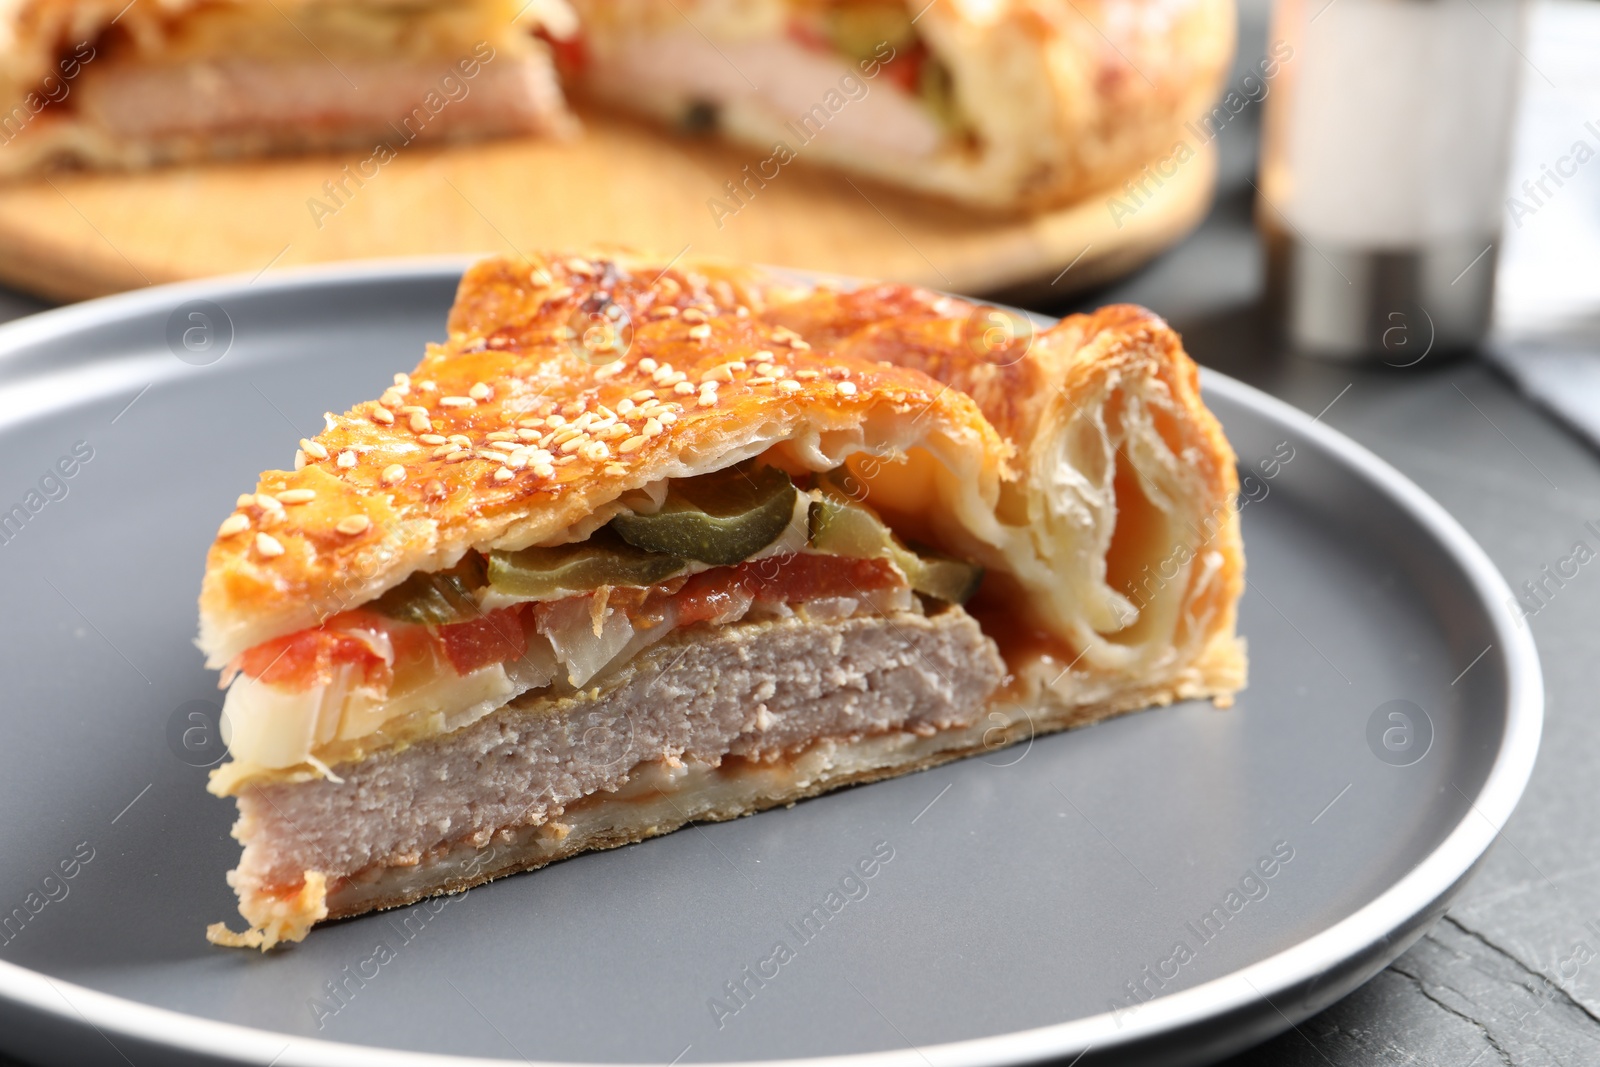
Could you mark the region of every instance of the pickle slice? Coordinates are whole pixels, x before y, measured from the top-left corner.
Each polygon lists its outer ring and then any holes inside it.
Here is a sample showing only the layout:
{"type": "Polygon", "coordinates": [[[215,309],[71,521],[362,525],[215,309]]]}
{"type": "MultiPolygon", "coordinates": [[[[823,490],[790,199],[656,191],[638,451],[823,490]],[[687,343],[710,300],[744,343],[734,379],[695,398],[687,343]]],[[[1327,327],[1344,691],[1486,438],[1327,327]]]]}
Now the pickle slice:
{"type": "Polygon", "coordinates": [[[368,605],[379,613],[398,620],[424,625],[446,625],[476,618],[482,614],[473,591],[484,584],[483,561],[476,553],[469,553],[454,567],[442,572],[415,573],[368,605]]]}
{"type": "Polygon", "coordinates": [[[954,604],[963,604],[977,592],[984,574],[982,567],[933,552],[919,545],[916,552],[907,552],[915,562],[909,569],[903,561],[896,560],[907,573],[909,583],[915,592],[954,604]]]}
{"type": "Polygon", "coordinates": [[[585,541],[553,547],[532,547],[514,552],[491,552],[488,566],[488,582],[495,590],[509,595],[536,598],[551,598],[588,591],[603,586],[651,586],[682,571],[686,563],[682,558],[640,550],[602,529],[585,541]]]}
{"type": "Polygon", "coordinates": [[[609,524],[623,540],[640,549],[719,566],[741,563],[778,539],[791,521],[798,492],[787,474],[779,468],[742,464],[728,469],[671,483],[664,505],[654,515],[620,514],[609,524]]]}
{"type": "Polygon", "coordinates": [[[887,526],[866,507],[835,498],[827,498],[810,504],[808,518],[810,545],[820,552],[852,558],[888,558],[904,573],[911,588],[919,593],[956,604],[965,603],[977,590],[983,575],[983,568],[924,549],[916,552],[899,544],[887,526]]]}

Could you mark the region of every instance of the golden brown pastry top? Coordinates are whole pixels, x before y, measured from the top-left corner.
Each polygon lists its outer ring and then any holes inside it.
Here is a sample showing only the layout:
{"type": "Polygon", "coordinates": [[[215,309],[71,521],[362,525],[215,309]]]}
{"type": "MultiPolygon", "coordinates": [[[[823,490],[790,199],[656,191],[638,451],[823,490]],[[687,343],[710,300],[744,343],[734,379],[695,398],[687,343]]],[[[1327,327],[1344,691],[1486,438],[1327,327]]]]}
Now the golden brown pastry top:
{"type": "Polygon", "coordinates": [[[794,293],[758,271],[621,258],[548,258],[486,260],[465,274],[447,339],[377,399],[326,419],[327,430],[301,445],[294,470],[268,471],[223,524],[209,554],[201,599],[202,645],[216,666],[259,641],[309,625],[369,600],[414,571],[448,567],[469,548],[516,547],[585,533],[625,491],[727,463],[790,438],[819,441],[881,425],[867,445],[945,447],[964,480],[996,490],[1010,450],[969,397],[919,371],[826,351],[759,313],[764,302],[794,293]],[[606,328],[605,310],[619,315],[620,330],[606,328]],[[619,348],[589,347],[612,337],[622,339],[619,348]]]}

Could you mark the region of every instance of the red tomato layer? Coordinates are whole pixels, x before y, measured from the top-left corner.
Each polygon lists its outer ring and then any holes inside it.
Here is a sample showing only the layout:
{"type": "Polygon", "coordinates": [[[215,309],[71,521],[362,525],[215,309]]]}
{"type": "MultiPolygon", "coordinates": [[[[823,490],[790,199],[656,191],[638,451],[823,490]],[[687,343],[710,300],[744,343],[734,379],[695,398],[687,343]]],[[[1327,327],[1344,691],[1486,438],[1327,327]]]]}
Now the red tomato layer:
{"type": "MultiPolygon", "coordinates": [[[[486,613],[477,619],[435,627],[401,624],[364,612],[346,612],[323,626],[267,641],[241,654],[237,665],[240,673],[294,692],[329,683],[338,667],[364,664],[367,683],[387,685],[391,668],[366,640],[350,632],[355,625],[388,632],[398,661],[409,661],[427,653],[424,645],[442,654],[460,676],[492,664],[517,659],[527,652],[524,614],[538,605],[520,604],[486,613]]],[[[675,608],[679,627],[720,617],[734,607],[741,592],[760,601],[795,603],[823,598],[857,596],[903,584],[901,575],[886,559],[849,559],[816,554],[797,554],[752,560],[736,566],[714,568],[689,577],[672,593],[662,592],[655,605],[667,601],[675,608]]]]}
{"type": "Polygon", "coordinates": [[[383,658],[375,652],[367,641],[346,631],[324,627],[302,631],[262,643],[242,653],[238,664],[239,670],[246,675],[285,689],[297,691],[330,683],[337,667],[349,665],[365,665],[368,677],[387,666],[383,658]]]}
{"type": "Polygon", "coordinates": [[[793,603],[828,597],[853,596],[902,584],[901,576],[886,559],[851,559],[815,554],[796,554],[749,561],[733,567],[718,568],[693,575],[673,597],[681,626],[718,617],[728,609],[737,590],[741,590],[762,601],[793,603]]]}
{"type": "Polygon", "coordinates": [[[457,673],[463,676],[490,664],[521,658],[526,650],[526,638],[522,618],[524,606],[517,605],[486,613],[476,620],[438,627],[435,633],[444,653],[457,673]]]}

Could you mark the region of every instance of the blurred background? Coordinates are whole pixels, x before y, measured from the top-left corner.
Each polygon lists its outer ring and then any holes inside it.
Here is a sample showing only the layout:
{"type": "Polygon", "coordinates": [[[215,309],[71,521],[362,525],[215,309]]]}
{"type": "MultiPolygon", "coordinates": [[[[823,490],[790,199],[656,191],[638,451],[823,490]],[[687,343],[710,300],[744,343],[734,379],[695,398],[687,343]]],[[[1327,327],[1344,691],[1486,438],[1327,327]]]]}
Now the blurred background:
{"type": "MultiPolygon", "coordinates": [[[[684,243],[798,265],[902,278],[1063,314],[1117,302],[1141,303],[1169,319],[1201,365],[1253,383],[1352,435],[1416,480],[1460,519],[1516,587],[1565,550],[1574,524],[1600,515],[1600,4],[1587,0],[1279,0],[1240,0],[1237,50],[1217,109],[1194,119],[1198,161],[1147,196],[1117,187],[1032,219],[994,219],[804,170],[720,228],[698,218],[684,243]]],[[[1526,797],[1485,868],[1443,921],[1397,963],[1337,1006],[1232,1062],[1239,1065],[1600,1063],[1600,984],[1552,971],[1575,920],[1600,915],[1600,884],[1587,877],[1600,836],[1589,784],[1600,761],[1600,716],[1593,715],[1600,597],[1563,597],[1529,620],[1543,653],[1549,704],[1544,753],[1526,797]]],[[[65,174],[0,190],[0,320],[14,319],[76,297],[226,271],[250,274],[348,255],[409,251],[491,252],[575,243],[573,218],[515,212],[450,148],[401,162],[392,185],[433,190],[415,202],[366,196],[319,228],[302,216],[333,165],[324,157],[282,164],[271,183],[231,165],[186,176],[65,174]],[[414,213],[439,210],[446,218],[402,248],[395,235],[414,213]]],[[[700,143],[691,151],[659,146],[611,165],[686,167],[703,178],[748,161],[748,155],[700,143]]],[[[627,220],[657,217],[647,237],[677,239],[660,214],[702,208],[623,204],[601,196],[584,210],[627,220]]],[[[596,139],[627,137],[601,122],[596,139]]]]}

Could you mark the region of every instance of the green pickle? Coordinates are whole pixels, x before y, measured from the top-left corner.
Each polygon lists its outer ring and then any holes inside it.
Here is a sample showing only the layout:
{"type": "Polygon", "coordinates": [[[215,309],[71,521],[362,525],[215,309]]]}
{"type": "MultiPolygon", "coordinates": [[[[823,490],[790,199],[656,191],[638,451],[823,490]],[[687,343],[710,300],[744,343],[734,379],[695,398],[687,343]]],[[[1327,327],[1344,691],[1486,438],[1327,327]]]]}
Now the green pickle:
{"type": "Polygon", "coordinates": [[[671,577],[684,569],[686,560],[675,556],[641,550],[602,530],[586,541],[552,547],[532,547],[514,552],[492,552],[489,557],[488,580],[493,589],[509,595],[542,598],[587,591],[603,586],[650,586],[671,577]]]}
{"type": "Polygon", "coordinates": [[[872,511],[855,503],[831,497],[811,504],[808,515],[810,545],[818,551],[853,558],[888,558],[904,573],[910,586],[915,592],[951,603],[963,604],[975,593],[984,575],[981,567],[940,555],[926,549],[918,552],[899,545],[887,527],[872,511]]]}
{"type": "Polygon", "coordinates": [[[745,561],[778,539],[792,520],[797,491],[788,475],[779,468],[743,464],[720,471],[671,483],[663,506],[655,514],[620,514],[608,524],[625,542],[639,549],[717,566],[729,566],[745,561]]]}
{"type": "Polygon", "coordinates": [[[455,566],[445,571],[432,573],[416,573],[375,600],[371,605],[374,610],[390,618],[423,625],[445,625],[473,619],[481,614],[474,591],[484,584],[483,559],[475,553],[469,553],[455,566]]]}

